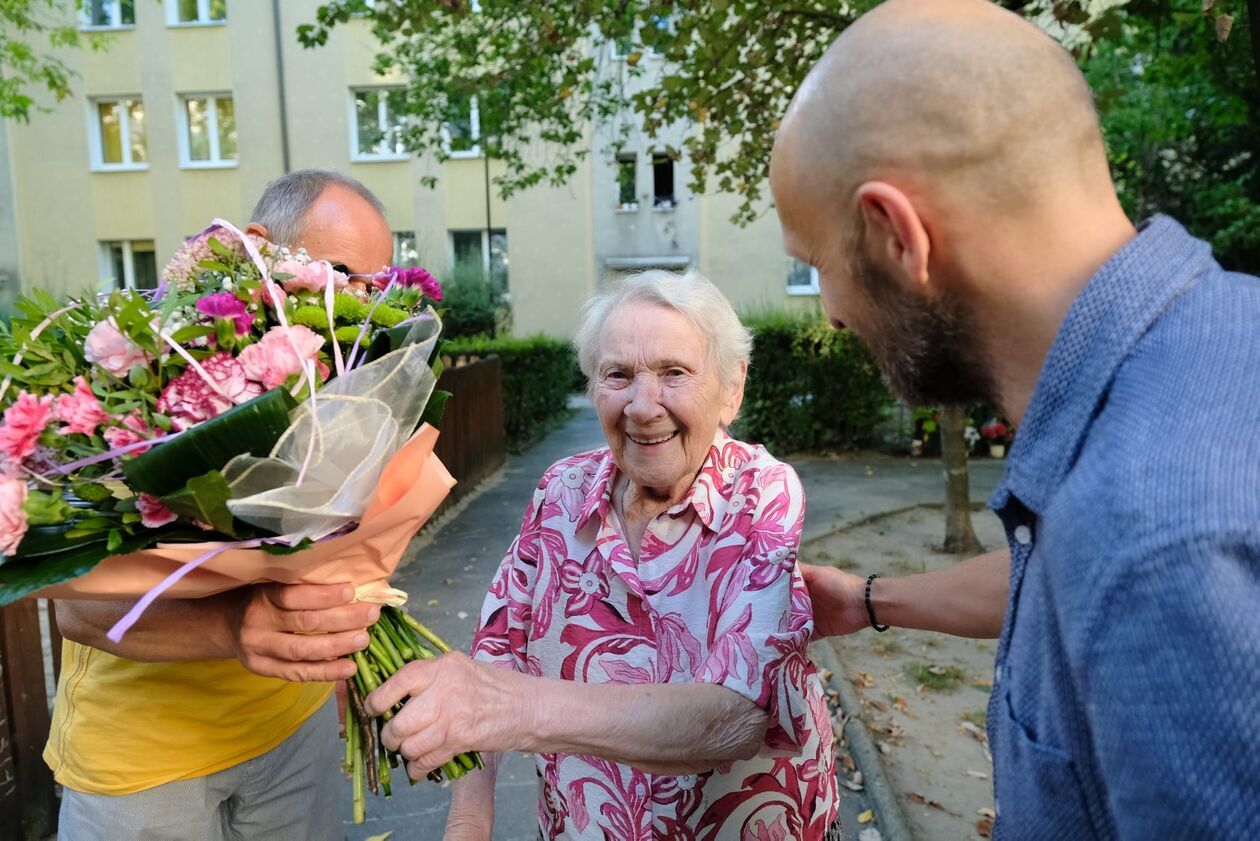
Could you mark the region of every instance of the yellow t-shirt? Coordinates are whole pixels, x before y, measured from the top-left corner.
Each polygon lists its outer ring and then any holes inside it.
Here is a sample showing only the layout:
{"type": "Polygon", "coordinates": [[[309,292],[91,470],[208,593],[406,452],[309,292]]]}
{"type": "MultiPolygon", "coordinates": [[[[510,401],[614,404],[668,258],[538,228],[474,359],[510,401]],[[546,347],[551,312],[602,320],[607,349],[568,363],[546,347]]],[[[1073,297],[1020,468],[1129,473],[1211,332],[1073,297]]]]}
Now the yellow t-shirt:
{"type": "Polygon", "coordinates": [[[65,639],[61,673],[51,729],[44,756],[59,783],[81,792],[108,795],[130,794],[169,782],[205,776],[259,756],[282,742],[325,703],[333,690],[330,683],[294,683],[255,675],[234,659],[151,664],[131,661],[65,639]]]}

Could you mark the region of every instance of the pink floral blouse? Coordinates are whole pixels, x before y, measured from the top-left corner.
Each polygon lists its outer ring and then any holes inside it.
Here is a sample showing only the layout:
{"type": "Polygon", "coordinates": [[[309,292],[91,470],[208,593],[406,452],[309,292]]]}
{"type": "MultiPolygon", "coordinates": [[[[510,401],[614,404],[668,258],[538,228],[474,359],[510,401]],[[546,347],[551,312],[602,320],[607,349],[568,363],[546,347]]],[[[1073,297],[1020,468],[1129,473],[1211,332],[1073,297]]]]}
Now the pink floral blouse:
{"type": "Polygon", "coordinates": [[[813,627],[810,599],[795,561],[804,514],[804,493],[795,472],[759,447],[736,442],[720,431],[697,478],[683,500],[649,523],[636,564],[613,512],[610,495],[618,470],[607,448],[571,457],[554,464],[542,478],[522,525],[490,587],[472,647],[472,657],[532,674],[590,683],[709,683],[722,685],[750,699],[768,712],[771,723],[759,756],[698,775],[662,776],[589,756],[541,753],[535,758],[540,779],[539,819],[547,839],[802,839],[823,839],[837,812],[833,739],[822,687],[806,651],[813,627]]]}

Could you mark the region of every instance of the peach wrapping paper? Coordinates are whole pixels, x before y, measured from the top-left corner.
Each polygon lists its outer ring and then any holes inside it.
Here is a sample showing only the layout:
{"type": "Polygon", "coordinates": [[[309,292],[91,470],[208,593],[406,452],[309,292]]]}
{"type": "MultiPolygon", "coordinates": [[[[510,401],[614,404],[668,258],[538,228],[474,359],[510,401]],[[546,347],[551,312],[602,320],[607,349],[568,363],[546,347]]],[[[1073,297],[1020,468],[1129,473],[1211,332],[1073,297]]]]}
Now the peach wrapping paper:
{"type": "MultiPolygon", "coordinates": [[[[321,541],[301,551],[279,556],[259,549],[228,549],[202,563],[166,591],[161,598],[202,598],[242,586],[261,582],[329,584],[350,583],[360,587],[382,581],[392,575],[412,537],[439,506],[456,482],[433,451],[439,432],[425,423],[387,463],[355,531],[321,541]]],[[[32,597],[63,599],[112,599],[141,597],[185,564],[221,545],[220,541],[194,544],[161,544],[146,550],[107,558],[86,575],[37,591],[32,597]]]]}

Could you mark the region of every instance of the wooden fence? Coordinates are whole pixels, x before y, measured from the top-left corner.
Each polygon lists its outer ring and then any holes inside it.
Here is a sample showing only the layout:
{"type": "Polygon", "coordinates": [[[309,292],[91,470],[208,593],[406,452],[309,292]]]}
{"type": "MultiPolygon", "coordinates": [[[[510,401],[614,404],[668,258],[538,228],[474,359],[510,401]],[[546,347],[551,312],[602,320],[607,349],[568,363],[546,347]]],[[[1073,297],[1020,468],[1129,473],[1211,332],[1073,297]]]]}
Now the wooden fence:
{"type": "MultiPolygon", "coordinates": [[[[50,604],[45,627],[41,628],[40,603],[28,599],[0,609],[0,841],[40,841],[55,832],[58,803],[52,775],[41,756],[50,726],[49,704],[45,676],[45,648],[50,650],[54,684],[60,667],[61,639],[50,604]]],[[[492,357],[445,369],[437,387],[454,393],[447,405],[436,452],[458,482],[444,506],[462,498],[505,461],[506,447],[500,359],[492,357]]]]}
{"type": "Polygon", "coordinates": [[[39,602],[24,600],[0,609],[0,840],[23,839],[33,841],[48,837],[56,828],[57,799],[52,774],[41,757],[49,729],[50,721],[45,675],[45,638],[53,656],[54,680],[60,663],[60,637],[50,608],[47,630],[41,629],[39,602]]]}
{"type": "Polygon", "coordinates": [[[467,494],[505,461],[506,445],[501,367],[499,357],[492,356],[445,370],[436,387],[453,393],[446,407],[435,452],[458,482],[442,507],[447,507],[467,494]]]}

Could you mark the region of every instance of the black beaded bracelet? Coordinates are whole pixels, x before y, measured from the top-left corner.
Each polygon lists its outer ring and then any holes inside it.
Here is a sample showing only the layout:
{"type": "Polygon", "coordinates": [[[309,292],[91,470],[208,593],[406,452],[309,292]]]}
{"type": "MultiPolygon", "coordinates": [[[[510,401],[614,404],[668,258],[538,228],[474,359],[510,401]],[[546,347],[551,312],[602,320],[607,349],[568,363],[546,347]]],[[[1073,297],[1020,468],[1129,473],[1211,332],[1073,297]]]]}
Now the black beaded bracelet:
{"type": "Polygon", "coordinates": [[[871,625],[877,632],[883,632],[888,630],[889,626],[879,624],[876,618],[871,598],[872,581],[879,577],[877,574],[870,574],[866,580],[865,593],[865,605],[871,625]]]}

